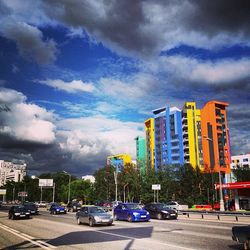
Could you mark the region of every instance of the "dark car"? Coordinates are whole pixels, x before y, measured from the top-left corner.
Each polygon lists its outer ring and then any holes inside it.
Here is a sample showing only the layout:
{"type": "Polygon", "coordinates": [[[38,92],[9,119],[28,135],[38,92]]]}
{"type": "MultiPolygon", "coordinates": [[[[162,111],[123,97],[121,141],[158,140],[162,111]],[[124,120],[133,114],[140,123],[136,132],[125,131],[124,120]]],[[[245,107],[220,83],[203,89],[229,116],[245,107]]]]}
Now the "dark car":
{"type": "Polygon", "coordinates": [[[12,220],[17,219],[24,218],[29,219],[30,217],[30,212],[22,205],[15,205],[17,206],[13,206],[9,209],[8,216],[9,219],[14,219],[12,220]]]}
{"type": "Polygon", "coordinates": [[[150,219],[150,217],[149,212],[143,209],[142,208],[139,203],[121,203],[117,205],[114,210],[114,219],[117,220],[126,220],[130,222],[135,221],[149,221],[150,219]]]}
{"type": "Polygon", "coordinates": [[[75,201],[72,201],[67,204],[67,208],[68,212],[72,211],[73,212],[79,211],[81,208],[81,204],[79,202],[75,201]]]}
{"type": "Polygon", "coordinates": [[[163,219],[177,219],[178,215],[177,211],[173,209],[168,208],[166,204],[162,203],[149,203],[144,206],[144,209],[148,211],[149,213],[151,218],[156,218],[160,220],[163,219]]]}
{"type": "Polygon", "coordinates": [[[36,204],[34,203],[28,202],[30,203],[24,203],[23,206],[29,211],[31,215],[37,215],[39,214],[39,210],[36,204]]]}
{"type": "Polygon", "coordinates": [[[51,214],[62,214],[62,213],[66,214],[67,212],[66,208],[65,207],[60,205],[61,204],[56,203],[52,203],[49,210],[51,214]]]}
{"type": "Polygon", "coordinates": [[[250,249],[250,225],[246,226],[236,226],[232,227],[232,239],[240,243],[243,243],[244,245],[244,249],[250,249]]]}
{"type": "Polygon", "coordinates": [[[77,224],[86,223],[90,225],[88,226],[92,226],[100,224],[103,225],[112,225],[113,221],[113,219],[112,215],[106,212],[102,207],[96,206],[83,206],[76,214],[76,216],[77,224]]]}

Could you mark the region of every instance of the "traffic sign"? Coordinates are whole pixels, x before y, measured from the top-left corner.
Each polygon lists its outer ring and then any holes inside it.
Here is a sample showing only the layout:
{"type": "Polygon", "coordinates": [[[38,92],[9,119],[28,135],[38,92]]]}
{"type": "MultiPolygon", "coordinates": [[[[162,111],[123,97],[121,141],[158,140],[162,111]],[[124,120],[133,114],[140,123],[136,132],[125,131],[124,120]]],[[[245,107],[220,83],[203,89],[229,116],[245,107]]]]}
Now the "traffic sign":
{"type": "Polygon", "coordinates": [[[161,185],[159,184],[153,184],[152,186],[152,190],[161,190],[161,185]]]}
{"type": "Polygon", "coordinates": [[[27,197],[28,196],[27,192],[21,191],[23,192],[18,192],[18,196],[21,197],[27,197]]]}
{"type": "Polygon", "coordinates": [[[227,195],[225,195],[225,200],[229,200],[229,196],[227,195]]]}

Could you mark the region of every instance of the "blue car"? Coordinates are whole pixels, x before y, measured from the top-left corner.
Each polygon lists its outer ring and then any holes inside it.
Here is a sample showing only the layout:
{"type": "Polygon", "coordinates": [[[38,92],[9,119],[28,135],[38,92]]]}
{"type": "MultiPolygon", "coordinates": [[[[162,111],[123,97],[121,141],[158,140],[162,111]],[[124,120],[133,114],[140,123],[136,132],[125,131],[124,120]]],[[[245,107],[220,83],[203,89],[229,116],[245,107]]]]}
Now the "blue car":
{"type": "Polygon", "coordinates": [[[50,209],[49,209],[51,214],[62,214],[62,213],[66,214],[67,212],[66,208],[65,207],[60,205],[61,204],[56,203],[52,203],[50,209]]]}
{"type": "Polygon", "coordinates": [[[114,212],[114,219],[117,220],[126,220],[130,222],[139,221],[149,221],[150,219],[150,217],[149,212],[143,209],[142,208],[138,203],[121,203],[117,206],[115,207],[114,212]]]}

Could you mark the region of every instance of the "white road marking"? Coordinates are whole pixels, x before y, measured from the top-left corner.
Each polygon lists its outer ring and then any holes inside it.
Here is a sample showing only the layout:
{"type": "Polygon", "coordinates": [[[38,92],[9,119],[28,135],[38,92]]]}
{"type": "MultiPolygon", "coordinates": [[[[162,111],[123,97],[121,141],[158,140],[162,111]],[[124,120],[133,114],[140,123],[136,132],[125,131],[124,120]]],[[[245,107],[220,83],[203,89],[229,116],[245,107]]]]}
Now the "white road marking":
{"type": "Polygon", "coordinates": [[[44,249],[51,250],[51,249],[55,249],[56,247],[45,242],[38,240],[40,241],[35,241],[35,239],[33,237],[26,234],[20,232],[7,226],[0,223],[0,228],[13,234],[16,236],[17,236],[27,241],[31,242],[31,243],[44,249]]]}

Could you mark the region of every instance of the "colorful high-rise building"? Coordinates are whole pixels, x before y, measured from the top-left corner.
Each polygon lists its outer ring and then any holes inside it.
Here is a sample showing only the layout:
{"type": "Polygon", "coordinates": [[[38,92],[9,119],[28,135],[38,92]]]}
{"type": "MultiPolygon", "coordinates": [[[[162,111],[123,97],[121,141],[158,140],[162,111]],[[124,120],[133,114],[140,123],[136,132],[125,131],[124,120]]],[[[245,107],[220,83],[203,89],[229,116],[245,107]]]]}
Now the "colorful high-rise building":
{"type": "Polygon", "coordinates": [[[148,118],[144,123],[145,132],[146,138],[146,171],[150,170],[154,170],[154,162],[155,146],[154,141],[155,143],[154,134],[154,119],[152,118],[148,118]]]}
{"type": "Polygon", "coordinates": [[[201,121],[202,139],[202,143],[204,166],[204,170],[207,172],[215,172],[230,173],[230,151],[229,132],[227,120],[226,108],[229,104],[225,102],[215,101],[209,101],[201,110],[201,121]]]}
{"type": "Polygon", "coordinates": [[[180,165],[184,164],[183,140],[182,131],[182,119],[181,110],[175,107],[170,107],[172,108],[166,107],[168,108],[163,108],[157,109],[153,111],[154,115],[155,133],[155,170],[160,170],[164,166],[172,164],[180,164],[180,165]]]}
{"type": "Polygon", "coordinates": [[[202,171],[203,169],[203,160],[201,132],[201,119],[200,110],[196,108],[196,103],[194,102],[186,102],[183,107],[182,112],[182,124],[183,138],[184,156],[184,160],[185,164],[189,164],[194,167],[199,167],[202,171]]]}
{"type": "Polygon", "coordinates": [[[128,154],[115,154],[117,155],[108,156],[107,159],[107,165],[109,166],[111,165],[115,167],[118,172],[119,172],[123,171],[125,166],[127,165],[125,164],[132,164],[132,160],[130,155],[128,154]]]}
{"type": "Polygon", "coordinates": [[[136,144],[136,161],[137,165],[139,168],[141,173],[146,173],[146,139],[142,137],[139,136],[135,138],[136,144]]]}

